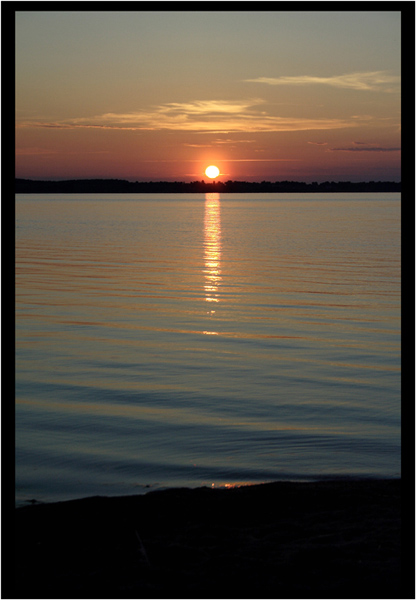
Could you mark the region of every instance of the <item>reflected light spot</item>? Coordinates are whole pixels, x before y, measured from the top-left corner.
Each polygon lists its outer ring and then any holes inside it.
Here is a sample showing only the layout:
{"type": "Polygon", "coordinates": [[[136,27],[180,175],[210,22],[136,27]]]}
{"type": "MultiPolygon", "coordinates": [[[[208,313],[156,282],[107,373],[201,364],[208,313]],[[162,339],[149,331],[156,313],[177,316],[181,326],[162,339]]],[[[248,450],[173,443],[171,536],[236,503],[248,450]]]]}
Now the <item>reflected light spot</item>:
{"type": "Polygon", "coordinates": [[[221,255],[221,233],[220,210],[219,194],[206,194],[204,228],[204,267],[205,283],[204,287],[205,291],[205,298],[207,302],[219,302],[218,295],[218,290],[221,280],[221,271],[220,267],[221,255]]]}

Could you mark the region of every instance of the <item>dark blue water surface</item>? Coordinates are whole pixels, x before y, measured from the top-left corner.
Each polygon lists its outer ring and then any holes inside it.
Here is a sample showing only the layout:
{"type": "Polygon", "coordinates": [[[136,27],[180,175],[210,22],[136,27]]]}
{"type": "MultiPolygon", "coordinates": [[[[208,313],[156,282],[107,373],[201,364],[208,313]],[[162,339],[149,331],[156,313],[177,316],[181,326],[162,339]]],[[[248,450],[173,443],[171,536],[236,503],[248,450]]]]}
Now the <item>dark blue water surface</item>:
{"type": "Polygon", "coordinates": [[[52,501],[93,495],[139,493],[155,487],[221,485],[288,479],[310,479],[338,476],[400,476],[400,194],[190,194],[142,195],[18,195],[16,201],[16,382],[16,496],[18,504],[30,499],[52,501]]]}

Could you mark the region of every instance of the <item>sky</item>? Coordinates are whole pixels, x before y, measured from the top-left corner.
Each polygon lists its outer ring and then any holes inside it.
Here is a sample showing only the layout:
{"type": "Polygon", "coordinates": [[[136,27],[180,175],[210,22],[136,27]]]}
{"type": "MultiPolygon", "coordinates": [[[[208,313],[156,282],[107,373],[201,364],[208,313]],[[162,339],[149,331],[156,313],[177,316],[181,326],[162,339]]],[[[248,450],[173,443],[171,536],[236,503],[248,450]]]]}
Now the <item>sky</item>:
{"type": "Polygon", "coordinates": [[[16,177],[36,179],[115,178],[136,181],[208,181],[204,169],[212,163],[220,168],[219,180],[260,181],[400,181],[401,104],[401,11],[210,11],[96,11],[16,11],[16,177]]]}

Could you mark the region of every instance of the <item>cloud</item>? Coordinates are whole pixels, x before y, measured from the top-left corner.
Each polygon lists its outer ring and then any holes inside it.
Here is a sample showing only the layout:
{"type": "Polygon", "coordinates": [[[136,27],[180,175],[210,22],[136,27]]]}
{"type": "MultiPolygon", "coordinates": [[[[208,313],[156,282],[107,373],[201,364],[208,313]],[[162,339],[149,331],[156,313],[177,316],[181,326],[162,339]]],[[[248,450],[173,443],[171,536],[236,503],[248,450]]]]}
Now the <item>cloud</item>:
{"type": "Polygon", "coordinates": [[[274,78],[266,77],[260,77],[253,79],[246,79],[245,82],[260,83],[274,86],[279,85],[325,85],[338,88],[369,91],[400,92],[400,77],[392,75],[385,71],[372,71],[370,72],[359,72],[335,76],[326,77],[308,76],[310,75],[298,76],[283,76],[274,78]]]}
{"type": "MultiPolygon", "coordinates": [[[[52,129],[70,130],[79,129],[91,129],[114,130],[126,130],[135,131],[141,129],[147,129],[149,128],[130,127],[119,125],[110,125],[87,123],[79,123],[80,119],[75,119],[71,120],[58,122],[49,122],[37,120],[31,121],[27,120],[16,123],[16,129],[24,129],[28,128],[33,129],[37,129],[41,128],[52,129]]],[[[96,119],[97,117],[92,118],[96,119]]]]}
{"type": "MultiPolygon", "coordinates": [[[[246,158],[232,159],[228,158],[223,160],[228,163],[229,162],[300,162],[302,159],[286,158],[246,158]]],[[[201,159],[184,159],[158,159],[144,160],[140,162],[149,163],[199,163],[201,159]]]]}
{"type": "Polygon", "coordinates": [[[363,146],[359,145],[361,146],[349,147],[331,148],[331,151],[355,152],[394,152],[402,150],[400,147],[389,147],[367,146],[363,146]]]}
{"type": "Polygon", "coordinates": [[[36,147],[28,147],[24,148],[16,148],[15,156],[46,156],[60,154],[70,155],[75,154],[75,155],[84,154],[109,154],[109,150],[102,150],[86,151],[78,150],[75,152],[61,151],[49,150],[36,147]]]}
{"type": "Polygon", "coordinates": [[[183,145],[191,147],[212,147],[213,144],[228,144],[251,143],[256,143],[257,140],[251,139],[224,139],[216,138],[218,139],[214,139],[211,143],[204,144],[194,143],[184,143],[183,145]]]}
{"type": "Polygon", "coordinates": [[[243,101],[198,101],[186,103],[170,103],[160,106],[158,110],[162,113],[193,114],[205,115],[208,114],[238,114],[255,105],[262,104],[264,100],[255,98],[243,101]]]}
{"type": "Polygon", "coordinates": [[[157,106],[150,110],[143,110],[126,113],[117,113],[111,112],[91,117],[85,117],[65,120],[57,122],[37,121],[29,121],[21,122],[17,127],[72,129],[101,129],[135,131],[182,131],[204,133],[235,133],[242,132],[247,133],[293,131],[322,130],[329,130],[355,127],[372,118],[368,116],[357,118],[356,116],[344,119],[336,118],[315,118],[281,117],[269,114],[264,109],[264,102],[259,98],[240,101],[199,101],[183,103],[170,103],[157,106]]]}
{"type": "Polygon", "coordinates": [[[327,142],[313,142],[309,141],[306,143],[313,145],[322,146],[326,146],[327,144],[327,142]]]}
{"type": "Polygon", "coordinates": [[[51,150],[44,149],[37,147],[27,147],[25,148],[17,148],[16,151],[16,156],[36,156],[56,154],[56,152],[51,150]]]}
{"type": "Polygon", "coordinates": [[[183,145],[187,147],[198,148],[211,148],[212,146],[212,144],[200,144],[184,143],[183,145]]]}
{"type": "Polygon", "coordinates": [[[257,140],[243,139],[242,140],[236,139],[217,139],[213,141],[213,144],[230,144],[249,143],[255,143],[256,141],[257,140]]]}
{"type": "Polygon", "coordinates": [[[301,160],[302,159],[282,158],[260,158],[228,159],[227,157],[226,162],[300,162],[301,160]]]}
{"type": "Polygon", "coordinates": [[[257,140],[251,140],[245,139],[241,140],[237,139],[216,139],[209,143],[205,144],[195,143],[184,143],[183,145],[187,147],[198,148],[211,148],[216,145],[230,145],[234,148],[236,144],[249,143],[255,143],[257,140]]]}

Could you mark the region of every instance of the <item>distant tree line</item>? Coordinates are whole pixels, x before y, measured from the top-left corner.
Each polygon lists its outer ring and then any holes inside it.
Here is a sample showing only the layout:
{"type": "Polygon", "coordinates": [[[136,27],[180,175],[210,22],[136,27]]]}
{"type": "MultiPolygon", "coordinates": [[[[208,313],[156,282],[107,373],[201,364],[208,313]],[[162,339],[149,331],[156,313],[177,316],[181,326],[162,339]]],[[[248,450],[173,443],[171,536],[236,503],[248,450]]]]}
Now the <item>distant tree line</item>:
{"type": "Polygon", "coordinates": [[[331,181],[306,183],[294,181],[258,182],[234,181],[215,181],[207,183],[203,180],[190,182],[169,182],[165,181],[153,182],[133,182],[117,179],[91,179],[56,181],[39,181],[24,179],[15,179],[15,193],[153,193],[207,193],[211,192],[232,193],[267,193],[334,192],[401,192],[401,182],[383,181],[356,182],[344,181],[337,182],[331,181]]]}

